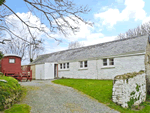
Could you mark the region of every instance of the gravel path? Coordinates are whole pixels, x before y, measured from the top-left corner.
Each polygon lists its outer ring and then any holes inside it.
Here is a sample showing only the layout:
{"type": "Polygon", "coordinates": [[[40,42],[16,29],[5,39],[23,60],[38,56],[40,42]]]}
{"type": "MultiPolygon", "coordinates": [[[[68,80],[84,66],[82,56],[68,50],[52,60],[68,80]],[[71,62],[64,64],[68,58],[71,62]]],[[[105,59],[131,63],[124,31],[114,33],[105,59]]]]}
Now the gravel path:
{"type": "Polygon", "coordinates": [[[35,89],[37,90],[29,90],[25,99],[23,99],[22,103],[25,103],[31,106],[31,113],[119,113],[119,112],[112,109],[103,104],[100,103],[94,99],[89,98],[87,95],[81,93],[74,89],[73,88],[55,84],[51,82],[51,80],[43,80],[37,81],[39,80],[34,80],[31,82],[20,82],[21,85],[26,86],[34,86],[39,87],[35,89]]]}

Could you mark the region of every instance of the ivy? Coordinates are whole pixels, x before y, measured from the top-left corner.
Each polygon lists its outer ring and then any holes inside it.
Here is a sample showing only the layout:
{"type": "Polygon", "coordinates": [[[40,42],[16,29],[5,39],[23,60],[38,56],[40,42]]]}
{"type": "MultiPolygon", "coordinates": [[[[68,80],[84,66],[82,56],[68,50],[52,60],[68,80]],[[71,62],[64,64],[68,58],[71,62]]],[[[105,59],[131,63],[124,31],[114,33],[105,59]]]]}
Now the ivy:
{"type": "Polygon", "coordinates": [[[126,79],[127,81],[128,84],[128,78],[126,79]]]}
{"type": "Polygon", "coordinates": [[[136,85],[136,91],[139,92],[139,90],[140,86],[137,84],[136,83],[137,87],[136,85]]]}
{"type": "Polygon", "coordinates": [[[135,93],[135,91],[132,91],[130,95],[134,95],[135,93]]]}
{"type": "Polygon", "coordinates": [[[141,92],[140,94],[139,92],[138,101],[140,98],[141,92]]]}
{"type": "Polygon", "coordinates": [[[129,108],[130,110],[135,101],[137,101],[136,97],[135,100],[132,96],[132,99],[131,97],[129,102],[127,102],[129,108]]]}

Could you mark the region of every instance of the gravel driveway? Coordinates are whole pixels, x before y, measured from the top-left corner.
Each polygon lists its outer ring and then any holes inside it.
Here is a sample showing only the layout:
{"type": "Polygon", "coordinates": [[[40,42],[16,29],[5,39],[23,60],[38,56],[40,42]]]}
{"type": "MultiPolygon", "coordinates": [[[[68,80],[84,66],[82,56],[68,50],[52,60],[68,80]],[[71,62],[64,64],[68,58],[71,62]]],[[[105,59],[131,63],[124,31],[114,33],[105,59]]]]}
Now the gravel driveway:
{"type": "Polygon", "coordinates": [[[31,113],[119,113],[119,112],[112,109],[103,104],[100,103],[94,99],[93,99],[82,93],[70,87],[59,85],[52,83],[51,80],[34,80],[31,82],[20,82],[21,85],[26,86],[35,86],[37,87],[36,90],[29,90],[25,99],[23,99],[22,103],[25,103],[31,106],[31,113]]]}

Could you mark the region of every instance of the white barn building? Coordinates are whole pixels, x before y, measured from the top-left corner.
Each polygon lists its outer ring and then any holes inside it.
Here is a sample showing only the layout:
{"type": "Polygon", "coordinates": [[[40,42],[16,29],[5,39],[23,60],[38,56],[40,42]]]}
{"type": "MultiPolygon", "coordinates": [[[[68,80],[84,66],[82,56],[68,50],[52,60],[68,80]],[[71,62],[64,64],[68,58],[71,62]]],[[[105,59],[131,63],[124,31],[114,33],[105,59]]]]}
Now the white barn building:
{"type": "Polygon", "coordinates": [[[38,79],[53,79],[56,77],[76,78],[95,79],[114,79],[115,76],[118,75],[131,72],[137,72],[141,70],[145,70],[145,65],[144,63],[146,51],[146,47],[148,39],[148,35],[144,35],[146,36],[135,37],[118,40],[113,41],[84,47],[74,49],[70,49],[53,53],[41,55],[30,64],[33,72],[33,78],[38,79]]]}

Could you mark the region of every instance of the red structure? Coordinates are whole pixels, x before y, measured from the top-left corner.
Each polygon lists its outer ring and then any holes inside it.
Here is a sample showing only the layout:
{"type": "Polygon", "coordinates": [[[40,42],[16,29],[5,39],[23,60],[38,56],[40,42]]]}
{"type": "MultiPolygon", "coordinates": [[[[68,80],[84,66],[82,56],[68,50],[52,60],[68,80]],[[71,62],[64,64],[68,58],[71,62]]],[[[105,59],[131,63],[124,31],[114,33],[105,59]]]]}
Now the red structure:
{"type": "Polygon", "coordinates": [[[2,73],[6,76],[11,76],[17,79],[18,80],[22,81],[22,79],[30,80],[31,82],[32,78],[32,71],[30,70],[21,70],[21,57],[17,56],[18,55],[14,55],[10,54],[12,55],[4,55],[4,58],[1,59],[1,69],[2,73]]]}

